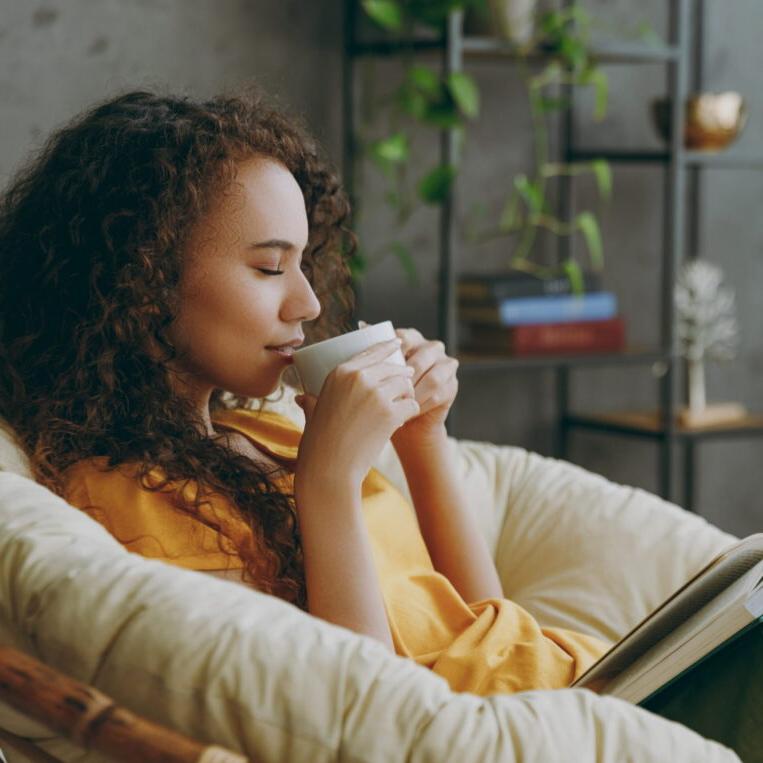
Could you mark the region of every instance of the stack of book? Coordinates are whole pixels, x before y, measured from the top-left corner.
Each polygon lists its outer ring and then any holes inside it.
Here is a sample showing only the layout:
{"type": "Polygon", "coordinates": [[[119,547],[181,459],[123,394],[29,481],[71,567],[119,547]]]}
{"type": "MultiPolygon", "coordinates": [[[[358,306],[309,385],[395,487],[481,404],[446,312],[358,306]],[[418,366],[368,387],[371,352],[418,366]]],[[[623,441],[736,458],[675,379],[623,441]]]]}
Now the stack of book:
{"type": "Polygon", "coordinates": [[[485,354],[509,354],[519,356],[554,354],[617,352],[625,348],[625,327],[623,319],[619,316],[616,295],[602,289],[599,276],[594,273],[584,273],[583,294],[574,294],[569,279],[563,276],[545,279],[517,271],[503,273],[461,274],[457,283],[457,294],[461,332],[459,344],[464,351],[485,354]]]}

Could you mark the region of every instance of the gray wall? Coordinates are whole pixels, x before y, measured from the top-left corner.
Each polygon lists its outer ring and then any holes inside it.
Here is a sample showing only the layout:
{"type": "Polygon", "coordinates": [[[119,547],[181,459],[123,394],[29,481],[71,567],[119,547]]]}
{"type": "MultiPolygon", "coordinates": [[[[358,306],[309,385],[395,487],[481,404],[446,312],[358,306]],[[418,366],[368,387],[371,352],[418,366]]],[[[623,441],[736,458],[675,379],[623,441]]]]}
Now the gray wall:
{"type": "MultiPolygon", "coordinates": [[[[738,400],[754,412],[763,409],[760,375],[763,367],[761,292],[763,285],[763,224],[759,210],[763,187],[763,171],[706,170],[701,200],[701,256],[720,264],[737,295],[743,344],[735,362],[708,368],[708,401],[738,400]]],[[[662,215],[662,170],[657,166],[626,167],[614,166],[614,199],[600,211],[606,253],[605,286],[617,292],[631,342],[654,346],[659,338],[659,275],[662,215]]],[[[496,216],[515,173],[529,168],[531,146],[525,92],[511,64],[471,61],[466,67],[480,83],[483,100],[481,118],[471,126],[458,187],[458,214],[462,227],[472,204],[480,199],[496,216]]],[[[548,371],[461,373],[455,435],[515,444],[548,454],[552,451],[555,416],[553,374],[548,371]]],[[[735,149],[763,157],[763,86],[759,74],[763,61],[757,33],[763,22],[763,6],[756,0],[707,0],[705,73],[706,89],[742,91],[749,99],[749,123],[735,149]]],[[[763,529],[763,515],[758,466],[763,458],[763,437],[707,442],[698,446],[695,504],[700,514],[731,532],[746,534],[763,529]]],[[[607,66],[611,91],[608,118],[598,125],[591,119],[591,100],[583,94],[574,122],[580,145],[588,147],[661,148],[650,121],[648,102],[666,91],[665,67],[652,65],[620,66],[607,66]]],[[[425,286],[410,287],[399,265],[390,256],[375,268],[363,295],[367,321],[391,316],[389,295],[395,293],[392,316],[431,335],[436,332],[435,281],[437,270],[436,216],[422,209],[412,221],[407,241],[413,242],[425,286]]],[[[577,431],[571,437],[570,460],[619,482],[656,491],[658,448],[650,442],[577,431]]],[[[572,375],[572,407],[579,412],[654,409],[658,402],[656,381],[649,366],[574,371],[572,375]]],[[[602,34],[624,34],[645,20],[665,39],[667,35],[667,3],[661,0],[640,3],[638,9],[626,0],[589,0],[585,6],[595,13],[602,34]]],[[[478,246],[461,240],[456,258],[460,270],[492,270],[506,263],[511,246],[505,239],[478,246]]],[[[378,191],[373,204],[365,203],[361,229],[369,240],[389,240],[393,222],[379,207],[382,189],[369,168],[363,183],[378,191]]],[[[420,172],[438,156],[435,138],[419,138],[420,172]]],[[[576,183],[577,207],[581,209],[597,204],[590,182],[576,183]]],[[[392,63],[373,64],[378,88],[400,72],[392,63]]],[[[680,504],[682,453],[678,449],[676,473],[680,504]]]]}
{"type": "Polygon", "coordinates": [[[4,182],[8,174],[50,129],[94,101],[126,88],[165,87],[204,98],[254,79],[296,113],[302,115],[332,156],[341,156],[340,84],[341,80],[341,8],[339,2],[311,3],[293,0],[0,0],[0,100],[2,112],[0,140],[0,182],[4,182]]]}
{"type": "MultiPolygon", "coordinates": [[[[295,0],[79,0],[36,2],[0,0],[0,95],[2,99],[0,143],[0,184],[52,128],[95,100],[127,87],[156,86],[206,96],[254,78],[305,119],[338,165],[341,158],[341,2],[308,3],[295,0]]],[[[763,280],[763,223],[758,212],[763,173],[708,170],[702,200],[703,255],[722,264],[737,294],[743,342],[738,359],[730,366],[712,368],[708,379],[710,400],[739,400],[755,411],[763,408],[758,381],[763,365],[760,335],[763,328],[758,296],[763,280]]],[[[618,293],[632,339],[643,342],[657,341],[657,296],[661,211],[661,171],[653,168],[616,168],[614,201],[602,212],[607,262],[605,285],[618,293]]],[[[470,131],[459,189],[459,219],[464,220],[473,201],[480,200],[496,212],[515,172],[526,168],[530,145],[524,92],[511,66],[495,62],[470,65],[483,90],[483,115],[470,131]]],[[[552,374],[544,370],[461,375],[457,436],[518,445],[549,454],[554,421],[552,374]]],[[[763,154],[762,86],[758,72],[763,62],[757,32],[763,22],[763,8],[757,0],[708,0],[707,86],[714,89],[739,89],[750,99],[750,122],[737,148],[763,154]]],[[[400,266],[390,256],[372,268],[363,287],[363,316],[368,321],[390,318],[399,326],[416,326],[428,337],[436,333],[437,216],[429,209],[420,209],[400,237],[414,248],[422,283],[409,286],[400,266]]],[[[698,511],[725,529],[742,534],[762,529],[763,515],[757,479],[763,439],[706,443],[698,448],[698,511]]],[[[648,99],[664,90],[663,69],[648,67],[609,67],[612,90],[610,114],[604,125],[593,124],[584,103],[575,121],[587,145],[658,146],[645,109],[648,99]]],[[[572,460],[614,480],[655,490],[657,447],[631,440],[579,433],[572,437],[572,460]]],[[[656,388],[648,367],[624,370],[577,371],[573,376],[574,407],[581,411],[648,407],[656,405],[656,388]]],[[[368,167],[362,174],[363,202],[359,230],[364,246],[371,251],[392,240],[395,224],[383,204],[384,185],[368,167]]],[[[645,19],[661,34],[665,33],[665,1],[648,0],[636,12],[627,0],[589,0],[603,28],[621,30],[645,19]]],[[[461,269],[492,269],[507,261],[507,244],[499,241],[478,247],[463,241],[457,257],[461,269]]],[[[379,62],[358,68],[358,96],[370,77],[378,94],[393,86],[400,70],[394,63],[379,62]]],[[[437,138],[421,133],[415,145],[420,171],[437,159],[437,138]]],[[[582,207],[591,191],[581,183],[578,198],[582,207]]]]}

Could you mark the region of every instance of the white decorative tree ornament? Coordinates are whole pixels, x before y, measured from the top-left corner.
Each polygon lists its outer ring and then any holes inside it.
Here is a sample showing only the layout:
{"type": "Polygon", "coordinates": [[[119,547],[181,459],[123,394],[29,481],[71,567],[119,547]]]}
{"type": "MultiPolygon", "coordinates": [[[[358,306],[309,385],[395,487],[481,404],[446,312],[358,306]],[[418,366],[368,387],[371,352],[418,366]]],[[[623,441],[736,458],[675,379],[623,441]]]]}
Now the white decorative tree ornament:
{"type": "Polygon", "coordinates": [[[719,267],[700,260],[686,262],[678,277],[675,289],[675,300],[678,338],[687,366],[689,407],[681,413],[682,423],[695,425],[715,423],[745,416],[746,410],[736,402],[707,406],[705,383],[705,360],[729,361],[735,357],[739,341],[739,334],[733,290],[722,286],[723,274],[719,267]]]}

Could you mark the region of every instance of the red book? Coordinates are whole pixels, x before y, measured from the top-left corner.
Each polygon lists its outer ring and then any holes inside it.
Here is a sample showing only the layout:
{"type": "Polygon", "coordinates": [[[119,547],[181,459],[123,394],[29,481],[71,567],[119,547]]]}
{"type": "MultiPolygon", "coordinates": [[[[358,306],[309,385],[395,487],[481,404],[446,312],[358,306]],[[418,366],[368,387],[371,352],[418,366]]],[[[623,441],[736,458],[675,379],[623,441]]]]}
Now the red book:
{"type": "Polygon", "coordinates": [[[621,351],[625,346],[625,325],[621,316],[606,320],[524,325],[509,327],[467,326],[467,335],[461,343],[463,349],[471,352],[508,354],[519,356],[550,354],[614,352],[621,351]]]}

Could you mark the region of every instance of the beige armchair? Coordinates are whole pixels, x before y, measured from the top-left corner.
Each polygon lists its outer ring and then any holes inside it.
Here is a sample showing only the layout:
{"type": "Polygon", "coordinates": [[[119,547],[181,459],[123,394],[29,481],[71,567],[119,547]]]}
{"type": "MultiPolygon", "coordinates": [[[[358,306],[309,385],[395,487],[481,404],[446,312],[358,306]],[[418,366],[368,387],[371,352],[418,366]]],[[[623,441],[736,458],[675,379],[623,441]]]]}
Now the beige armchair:
{"type": "MultiPolygon", "coordinates": [[[[486,697],[453,693],[443,679],[408,660],[392,655],[371,639],[316,619],[273,597],[214,578],[129,554],[98,524],[25,476],[24,459],[7,440],[0,456],[0,576],[0,645],[11,646],[113,697],[127,709],[206,744],[217,744],[264,762],[369,761],[672,761],[735,761],[735,754],[685,729],[618,700],[572,689],[486,697]]],[[[574,628],[610,640],[621,635],[735,538],[646,492],[612,483],[575,466],[507,446],[451,439],[455,462],[494,556],[505,594],[532,612],[542,624],[574,628]]],[[[107,761],[101,753],[87,751],[0,704],[0,728],[26,739],[61,761],[107,761]]],[[[407,493],[401,465],[388,445],[375,466],[407,493]]],[[[285,398],[268,406],[303,424],[303,415],[289,389],[285,398]]]]}

